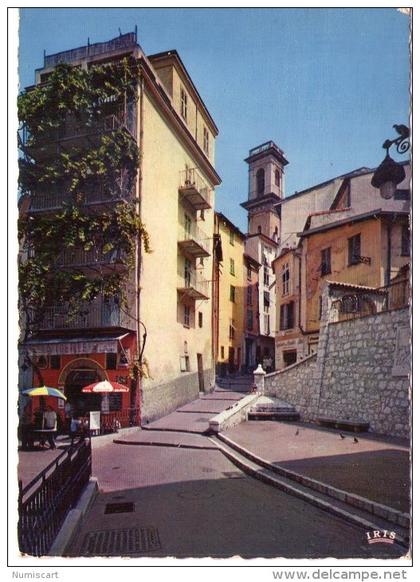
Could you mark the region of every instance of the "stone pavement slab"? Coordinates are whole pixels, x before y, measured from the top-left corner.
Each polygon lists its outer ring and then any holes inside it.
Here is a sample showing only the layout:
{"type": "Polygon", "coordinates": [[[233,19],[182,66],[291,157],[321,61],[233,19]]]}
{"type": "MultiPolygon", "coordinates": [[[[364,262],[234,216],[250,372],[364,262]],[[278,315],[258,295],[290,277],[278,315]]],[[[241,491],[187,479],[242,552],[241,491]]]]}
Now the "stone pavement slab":
{"type": "Polygon", "coordinates": [[[226,390],[220,390],[216,389],[215,391],[209,394],[206,394],[200,397],[200,400],[229,400],[237,401],[244,397],[243,393],[226,390]]]}
{"type": "Polygon", "coordinates": [[[410,470],[409,447],[407,443],[400,439],[340,432],[346,438],[341,438],[339,431],[321,428],[309,424],[266,421],[251,421],[241,424],[225,432],[227,436],[242,447],[254,453],[267,461],[328,484],[405,512],[410,510],[410,470]],[[358,442],[354,442],[355,436],[358,442]]]}
{"type": "Polygon", "coordinates": [[[175,412],[155,421],[151,422],[143,427],[144,430],[161,431],[163,430],[168,431],[176,431],[202,434],[208,430],[208,425],[209,419],[213,417],[215,413],[194,413],[186,414],[175,412]]]}
{"type": "Polygon", "coordinates": [[[115,444],[139,445],[148,446],[166,446],[178,448],[204,449],[211,450],[217,450],[217,448],[210,440],[203,436],[195,434],[190,434],[172,431],[149,431],[140,429],[128,435],[115,435],[114,440],[115,444]]]}
{"type": "Polygon", "coordinates": [[[227,399],[209,399],[205,400],[201,399],[192,402],[181,407],[177,409],[177,413],[184,413],[197,412],[206,414],[209,413],[216,414],[235,404],[239,400],[227,399]]]}

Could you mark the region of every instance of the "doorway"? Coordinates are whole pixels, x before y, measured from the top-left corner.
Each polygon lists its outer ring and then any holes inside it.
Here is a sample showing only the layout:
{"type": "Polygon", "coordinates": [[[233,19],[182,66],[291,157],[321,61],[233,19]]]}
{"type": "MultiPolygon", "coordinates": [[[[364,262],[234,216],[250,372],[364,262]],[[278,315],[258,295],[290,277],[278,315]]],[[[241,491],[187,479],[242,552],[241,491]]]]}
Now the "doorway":
{"type": "Polygon", "coordinates": [[[86,394],[82,393],[82,388],[92,383],[102,380],[96,370],[92,369],[75,369],[68,373],[65,383],[65,393],[72,412],[77,416],[85,416],[89,411],[100,410],[102,397],[101,394],[89,393],[86,394]]]}
{"type": "Polygon", "coordinates": [[[204,382],[203,358],[202,354],[197,353],[197,365],[198,379],[199,389],[200,393],[205,391],[204,382]]]}

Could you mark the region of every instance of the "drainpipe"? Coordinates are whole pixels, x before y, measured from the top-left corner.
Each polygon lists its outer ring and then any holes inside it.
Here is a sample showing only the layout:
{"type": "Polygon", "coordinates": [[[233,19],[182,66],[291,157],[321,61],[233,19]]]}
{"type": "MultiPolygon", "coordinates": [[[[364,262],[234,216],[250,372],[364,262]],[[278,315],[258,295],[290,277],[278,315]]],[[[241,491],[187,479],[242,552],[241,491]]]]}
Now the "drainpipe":
{"type": "MultiPolygon", "coordinates": [[[[144,107],[144,79],[141,73],[139,85],[139,106],[138,133],[139,141],[138,145],[139,153],[139,165],[137,177],[137,210],[140,222],[142,218],[141,210],[142,192],[143,156],[143,130],[144,107]]],[[[140,353],[144,353],[140,350],[141,332],[140,299],[141,288],[140,286],[141,276],[142,250],[142,242],[140,237],[138,237],[137,246],[136,284],[136,315],[137,352],[139,356],[139,363],[141,366],[140,353]]],[[[140,375],[137,379],[137,386],[140,402],[139,400],[140,407],[143,403],[142,384],[142,380],[140,375]]]]}

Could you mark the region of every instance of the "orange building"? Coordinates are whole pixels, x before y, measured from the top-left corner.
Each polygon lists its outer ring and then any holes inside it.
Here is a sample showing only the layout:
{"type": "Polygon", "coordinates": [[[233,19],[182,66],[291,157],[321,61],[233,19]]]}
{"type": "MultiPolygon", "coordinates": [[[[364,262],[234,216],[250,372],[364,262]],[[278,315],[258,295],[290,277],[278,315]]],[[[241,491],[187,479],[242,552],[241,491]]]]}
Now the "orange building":
{"type": "Polygon", "coordinates": [[[279,256],[272,262],[276,277],[277,320],[276,331],[276,368],[281,369],[317,351],[318,335],[322,310],[321,295],[326,282],[344,283],[358,287],[376,288],[389,285],[410,263],[409,186],[409,168],[406,164],[407,175],[405,182],[392,200],[383,200],[369,182],[373,172],[364,170],[355,176],[349,175],[341,182],[329,208],[309,214],[301,231],[297,233],[297,244],[289,248],[281,248],[279,256]]]}

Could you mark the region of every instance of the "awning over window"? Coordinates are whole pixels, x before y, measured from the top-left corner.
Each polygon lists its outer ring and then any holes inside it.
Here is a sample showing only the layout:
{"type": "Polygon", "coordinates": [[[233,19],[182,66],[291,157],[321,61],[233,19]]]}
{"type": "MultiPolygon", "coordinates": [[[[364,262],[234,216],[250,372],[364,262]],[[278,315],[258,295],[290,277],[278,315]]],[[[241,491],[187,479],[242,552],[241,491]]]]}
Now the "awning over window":
{"type": "Polygon", "coordinates": [[[120,341],[128,335],[126,332],[125,334],[116,336],[107,336],[87,338],[64,338],[33,339],[25,342],[25,347],[31,356],[48,355],[76,355],[98,353],[117,353],[120,341]]]}

